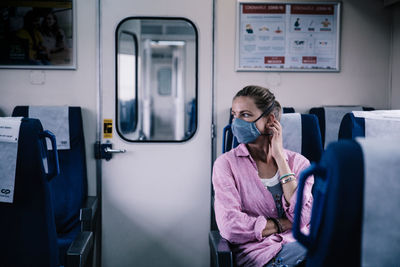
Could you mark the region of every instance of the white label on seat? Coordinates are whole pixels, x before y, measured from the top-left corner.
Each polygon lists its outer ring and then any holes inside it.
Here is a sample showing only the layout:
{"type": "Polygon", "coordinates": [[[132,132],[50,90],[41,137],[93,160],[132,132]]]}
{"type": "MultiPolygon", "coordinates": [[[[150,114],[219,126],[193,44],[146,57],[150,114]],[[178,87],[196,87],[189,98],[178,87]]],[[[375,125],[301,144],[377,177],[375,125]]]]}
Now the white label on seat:
{"type": "Polygon", "coordinates": [[[18,141],[19,132],[21,121],[21,117],[1,117],[0,120],[0,142],[6,142],[17,143],[18,141]]]}
{"type": "Polygon", "coordinates": [[[21,117],[2,117],[0,120],[0,168],[1,172],[0,181],[0,202],[12,203],[13,201],[14,190],[16,169],[18,146],[19,131],[21,123],[21,117]]]}

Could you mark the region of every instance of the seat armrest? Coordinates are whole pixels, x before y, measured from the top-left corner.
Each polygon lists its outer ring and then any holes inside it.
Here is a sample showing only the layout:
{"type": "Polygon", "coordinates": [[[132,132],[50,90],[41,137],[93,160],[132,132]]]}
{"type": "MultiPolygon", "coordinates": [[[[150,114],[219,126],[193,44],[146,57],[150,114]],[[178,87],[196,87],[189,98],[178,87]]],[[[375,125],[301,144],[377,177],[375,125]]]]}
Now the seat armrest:
{"type": "Polygon", "coordinates": [[[70,246],[67,252],[66,267],[79,267],[90,266],[92,265],[93,251],[94,241],[93,237],[93,233],[88,231],[83,231],[85,232],[80,232],[70,246]]]}
{"type": "Polygon", "coordinates": [[[221,267],[233,267],[233,255],[228,242],[226,239],[222,238],[219,232],[220,231],[210,231],[209,236],[209,241],[210,245],[211,253],[212,266],[221,267]]]}
{"type": "Polygon", "coordinates": [[[80,211],[80,219],[82,223],[82,231],[92,231],[95,222],[95,218],[97,214],[98,206],[98,200],[97,196],[88,196],[82,207],[80,211]]]}

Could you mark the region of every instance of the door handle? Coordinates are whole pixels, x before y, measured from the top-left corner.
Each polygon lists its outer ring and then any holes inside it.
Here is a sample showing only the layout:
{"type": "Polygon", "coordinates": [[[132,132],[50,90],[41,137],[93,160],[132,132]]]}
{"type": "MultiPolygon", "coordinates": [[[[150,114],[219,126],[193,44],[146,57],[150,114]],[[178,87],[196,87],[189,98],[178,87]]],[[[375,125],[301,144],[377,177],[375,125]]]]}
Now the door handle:
{"type": "Polygon", "coordinates": [[[124,149],[113,149],[109,147],[105,147],[104,151],[107,153],[124,153],[127,151],[124,149]]]}
{"type": "Polygon", "coordinates": [[[124,153],[127,151],[124,149],[112,149],[112,144],[108,142],[103,144],[102,144],[98,141],[94,144],[95,150],[94,148],[95,154],[95,158],[98,159],[104,159],[107,161],[108,161],[112,158],[112,154],[115,153],[124,153]]]}

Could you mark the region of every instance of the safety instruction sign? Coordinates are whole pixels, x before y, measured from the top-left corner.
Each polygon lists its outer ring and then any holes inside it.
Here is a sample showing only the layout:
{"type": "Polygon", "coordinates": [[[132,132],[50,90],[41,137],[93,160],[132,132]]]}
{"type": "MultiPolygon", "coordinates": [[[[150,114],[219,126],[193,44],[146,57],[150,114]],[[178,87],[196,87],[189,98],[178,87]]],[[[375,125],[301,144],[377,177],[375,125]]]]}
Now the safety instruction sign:
{"type": "Polygon", "coordinates": [[[103,122],[103,138],[112,138],[113,128],[113,124],[112,119],[104,119],[103,122]]]}
{"type": "Polygon", "coordinates": [[[236,61],[236,69],[247,71],[333,71],[339,71],[339,41],[340,3],[335,2],[303,3],[276,3],[254,2],[239,0],[238,5],[236,61]]]}

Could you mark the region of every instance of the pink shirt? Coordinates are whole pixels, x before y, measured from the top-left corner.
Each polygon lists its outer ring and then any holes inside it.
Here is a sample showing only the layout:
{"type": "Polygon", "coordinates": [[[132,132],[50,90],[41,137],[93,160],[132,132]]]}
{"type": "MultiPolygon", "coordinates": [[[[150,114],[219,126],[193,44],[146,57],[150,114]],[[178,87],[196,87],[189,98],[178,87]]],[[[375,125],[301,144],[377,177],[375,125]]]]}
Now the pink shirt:
{"type": "MultiPolygon", "coordinates": [[[[213,171],[213,184],[215,192],[215,213],[217,223],[221,236],[231,242],[236,261],[239,266],[264,266],[279,252],[283,244],[295,241],[290,230],[280,234],[273,234],[267,237],[262,237],[262,232],[266,225],[268,217],[278,218],[276,206],[272,195],[264,186],[259,178],[256,163],[252,158],[245,144],[241,145],[218,157],[214,164],[213,171]]],[[[308,232],[313,198],[311,192],[314,178],[310,177],[305,184],[301,223],[302,231],[308,232]]],[[[311,164],[303,155],[285,149],[286,158],[290,168],[298,179],[301,172],[311,164]]],[[[290,200],[291,204],[287,205],[282,194],[282,201],[286,216],[293,223],[295,203],[297,196],[297,190],[290,200]]]]}

